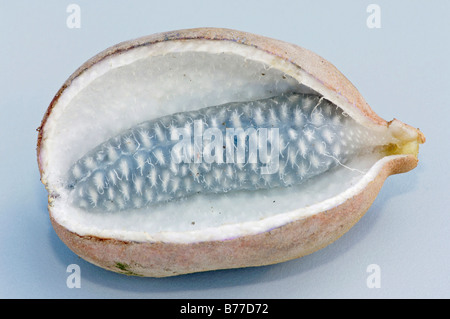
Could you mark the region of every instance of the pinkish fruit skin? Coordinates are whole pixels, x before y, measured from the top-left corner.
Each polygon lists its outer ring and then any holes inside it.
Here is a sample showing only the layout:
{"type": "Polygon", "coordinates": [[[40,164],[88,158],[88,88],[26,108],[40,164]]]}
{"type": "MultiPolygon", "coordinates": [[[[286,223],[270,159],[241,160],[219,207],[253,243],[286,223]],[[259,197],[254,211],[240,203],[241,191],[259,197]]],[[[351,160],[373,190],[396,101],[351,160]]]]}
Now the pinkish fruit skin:
{"type": "Polygon", "coordinates": [[[57,223],[51,218],[54,229],[63,242],[78,255],[90,262],[106,269],[131,275],[154,277],[163,277],[212,270],[267,265],[281,262],[301,257],[312,253],[328,245],[336,240],[351,228],[363,215],[368,210],[388,176],[414,168],[418,160],[407,157],[394,160],[385,164],[376,178],[361,192],[337,207],[306,218],[295,221],[267,232],[227,240],[200,242],[191,244],[166,243],[162,242],[150,243],[133,242],[87,236],[81,236],[69,231],[57,223]]]}
{"type": "MultiPolygon", "coordinates": [[[[376,178],[368,184],[366,188],[343,203],[331,209],[306,218],[300,219],[263,233],[217,241],[208,241],[186,244],[159,242],[135,242],[89,236],[81,236],[68,230],[56,222],[53,216],[51,202],[53,195],[49,193],[49,207],[50,219],[57,234],[66,245],[79,256],[100,267],[113,271],[130,275],[157,277],[162,277],[220,269],[260,266],[282,262],[310,254],[332,243],[350,229],[367,211],[376,197],[387,177],[393,174],[406,172],[416,167],[418,161],[416,156],[408,155],[403,157],[397,157],[386,163],[380,170],[376,178]]],[[[208,39],[214,41],[232,41],[258,48],[288,61],[302,69],[317,79],[327,88],[341,95],[356,108],[378,125],[387,126],[391,124],[374,113],[353,85],[331,64],[316,54],[295,45],[264,37],[234,30],[207,28],[183,30],[157,34],[122,43],[108,49],[89,60],[70,77],[58,92],[48,108],[39,129],[37,151],[39,168],[42,176],[45,168],[40,154],[46,122],[61,93],[69,86],[73,80],[94,64],[108,56],[140,46],[164,41],[198,39],[208,39]]],[[[417,130],[419,144],[426,140],[422,133],[417,130]]],[[[410,126],[394,120],[405,126],[410,126]]]]}

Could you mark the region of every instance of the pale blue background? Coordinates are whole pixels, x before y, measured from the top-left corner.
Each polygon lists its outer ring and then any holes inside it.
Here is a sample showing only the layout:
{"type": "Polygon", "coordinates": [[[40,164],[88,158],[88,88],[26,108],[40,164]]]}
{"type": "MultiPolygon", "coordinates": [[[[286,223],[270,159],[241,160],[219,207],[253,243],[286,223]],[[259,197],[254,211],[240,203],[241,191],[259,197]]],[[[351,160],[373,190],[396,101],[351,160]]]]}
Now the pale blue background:
{"type": "Polygon", "coordinates": [[[449,172],[450,68],[449,60],[450,2],[446,0],[420,1],[247,1],[240,0],[212,1],[12,1],[0,0],[0,298],[320,298],[450,298],[449,172]],[[128,277],[105,271],[82,260],[71,252],[57,237],[49,222],[46,205],[46,192],[39,179],[35,150],[37,135],[36,130],[49,103],[66,78],[85,61],[103,49],[122,41],[157,32],[201,26],[227,27],[259,34],[298,44],[314,51],[335,64],[358,88],[379,115],[388,120],[395,117],[422,130],[429,140],[421,149],[419,167],[409,173],[390,177],[373,205],[361,221],[338,241],[311,256],[277,265],[251,269],[228,270],[162,279],[128,277]],[[369,29],[366,25],[366,7],[373,2],[381,6],[382,29],[369,29]],[[66,6],[73,2],[81,6],[81,29],[68,29],[66,25],[66,6]],[[81,289],[69,289],[66,285],[66,267],[73,262],[81,267],[81,289]],[[368,289],[366,267],[375,263],[381,268],[381,289],[368,289]]]}

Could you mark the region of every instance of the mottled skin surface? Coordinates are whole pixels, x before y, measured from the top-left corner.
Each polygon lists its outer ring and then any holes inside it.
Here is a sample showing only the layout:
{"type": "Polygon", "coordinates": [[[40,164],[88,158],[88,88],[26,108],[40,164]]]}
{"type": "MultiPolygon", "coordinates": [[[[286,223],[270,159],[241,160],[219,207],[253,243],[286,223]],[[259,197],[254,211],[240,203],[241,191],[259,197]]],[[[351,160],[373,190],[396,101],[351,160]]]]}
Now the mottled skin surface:
{"type": "MultiPolygon", "coordinates": [[[[407,155],[403,157],[397,157],[385,164],[376,177],[362,192],[355,194],[340,205],[307,218],[296,220],[268,232],[240,237],[222,241],[208,241],[191,244],[163,243],[164,242],[146,243],[119,241],[114,239],[83,236],[70,232],[55,221],[52,210],[52,190],[49,189],[49,209],[51,221],[58,236],[76,253],[87,260],[103,268],[131,275],[161,277],[215,269],[256,266],[277,263],[309,254],[333,242],[354,225],[368,209],[378,193],[384,181],[389,175],[409,171],[417,165],[417,155],[407,155]]],[[[41,176],[46,168],[40,151],[44,140],[45,124],[60,95],[71,83],[73,79],[79,76],[89,67],[108,56],[137,47],[163,41],[199,39],[209,39],[215,41],[231,41],[255,47],[287,61],[309,74],[321,84],[322,90],[350,104],[377,125],[388,126],[393,123],[411,133],[420,144],[426,140],[419,131],[396,120],[388,123],[373,112],[353,85],[330,63],[312,52],[292,44],[243,32],[225,29],[205,28],[199,29],[182,30],[153,35],[122,43],[108,49],[94,57],[79,68],[66,82],[58,92],[50,105],[39,129],[37,153],[41,176]]]]}
{"type": "Polygon", "coordinates": [[[187,244],[156,242],[152,243],[132,242],[78,235],[69,231],[60,225],[52,218],[52,223],[56,232],[63,242],[77,254],[92,263],[109,270],[130,275],[157,277],[163,277],[210,270],[257,266],[273,264],[301,257],[312,253],[328,245],[336,240],[349,230],[364,214],[368,210],[388,176],[413,169],[417,162],[408,157],[403,157],[387,163],[380,171],[377,177],[361,192],[342,204],[329,210],[316,214],[310,217],[298,220],[267,232],[225,240],[200,242],[187,244]]]}

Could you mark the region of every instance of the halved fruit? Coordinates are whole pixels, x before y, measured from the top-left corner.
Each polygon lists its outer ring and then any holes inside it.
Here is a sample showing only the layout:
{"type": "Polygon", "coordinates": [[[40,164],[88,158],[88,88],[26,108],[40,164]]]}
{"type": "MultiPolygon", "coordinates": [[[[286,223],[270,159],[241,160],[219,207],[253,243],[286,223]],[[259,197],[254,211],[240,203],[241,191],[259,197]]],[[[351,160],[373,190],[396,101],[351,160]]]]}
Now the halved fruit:
{"type": "Polygon", "coordinates": [[[225,29],[201,28],[162,33],[122,43],[100,53],[85,63],[66,81],[49,106],[39,130],[37,153],[41,180],[48,190],[50,219],[58,235],[76,254],[103,268],[131,275],[161,277],[209,270],[264,265],[281,262],[309,254],[333,242],[354,225],[368,209],[388,175],[406,172],[417,166],[418,146],[426,140],[420,131],[395,119],[388,123],[374,113],[353,85],[330,63],[313,53],[295,45],[243,32],[225,29]]]}

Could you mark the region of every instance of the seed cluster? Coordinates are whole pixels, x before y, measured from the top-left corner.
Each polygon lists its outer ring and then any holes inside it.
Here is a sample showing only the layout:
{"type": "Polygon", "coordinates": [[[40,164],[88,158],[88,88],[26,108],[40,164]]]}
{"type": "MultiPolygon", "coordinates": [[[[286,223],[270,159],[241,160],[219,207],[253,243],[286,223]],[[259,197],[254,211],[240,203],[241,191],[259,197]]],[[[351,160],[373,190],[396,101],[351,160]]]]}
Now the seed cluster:
{"type": "Polygon", "coordinates": [[[142,123],[99,145],[76,162],[70,169],[68,186],[73,189],[75,204],[89,210],[101,209],[111,211],[133,209],[185,197],[201,192],[220,193],[239,190],[253,190],[294,185],[320,174],[339,164],[343,164],[364,148],[364,142],[371,138],[370,133],[351,119],[332,103],[315,95],[290,93],[266,99],[246,102],[235,102],[171,115],[142,123]]]}

